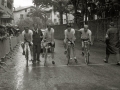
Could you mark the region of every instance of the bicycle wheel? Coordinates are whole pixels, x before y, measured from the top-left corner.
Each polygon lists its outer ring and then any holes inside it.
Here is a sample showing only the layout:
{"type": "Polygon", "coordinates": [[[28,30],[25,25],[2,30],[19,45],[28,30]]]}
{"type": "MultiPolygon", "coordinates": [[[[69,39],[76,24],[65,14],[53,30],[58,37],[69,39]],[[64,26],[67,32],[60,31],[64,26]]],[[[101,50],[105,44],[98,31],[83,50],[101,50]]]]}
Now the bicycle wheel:
{"type": "Polygon", "coordinates": [[[26,50],[26,66],[28,66],[29,55],[28,50],[27,48],[26,50]]]}
{"type": "Polygon", "coordinates": [[[67,60],[68,58],[67,66],[69,64],[70,60],[70,48],[68,48],[67,51],[67,60]]]}
{"type": "Polygon", "coordinates": [[[85,49],[85,62],[88,66],[88,56],[87,49],[85,49]]]}

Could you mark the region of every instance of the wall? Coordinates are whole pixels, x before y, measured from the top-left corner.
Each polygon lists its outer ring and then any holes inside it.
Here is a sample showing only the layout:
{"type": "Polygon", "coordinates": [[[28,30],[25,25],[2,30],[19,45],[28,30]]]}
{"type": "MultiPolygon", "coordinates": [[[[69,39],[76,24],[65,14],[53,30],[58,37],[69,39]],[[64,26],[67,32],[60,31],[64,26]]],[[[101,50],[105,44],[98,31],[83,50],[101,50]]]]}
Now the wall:
{"type": "Polygon", "coordinates": [[[14,19],[13,23],[16,24],[17,24],[17,23],[20,19],[20,14],[23,14],[23,19],[25,19],[27,17],[28,11],[29,13],[31,8],[29,8],[28,8],[26,13],[25,10],[26,9],[24,9],[20,11],[14,11],[14,19]]]}
{"type": "Polygon", "coordinates": [[[0,42],[0,52],[1,50],[0,54],[0,58],[4,58],[10,51],[14,49],[14,48],[21,40],[21,35],[17,36],[19,37],[13,37],[5,39],[7,40],[1,41],[0,42]]]}

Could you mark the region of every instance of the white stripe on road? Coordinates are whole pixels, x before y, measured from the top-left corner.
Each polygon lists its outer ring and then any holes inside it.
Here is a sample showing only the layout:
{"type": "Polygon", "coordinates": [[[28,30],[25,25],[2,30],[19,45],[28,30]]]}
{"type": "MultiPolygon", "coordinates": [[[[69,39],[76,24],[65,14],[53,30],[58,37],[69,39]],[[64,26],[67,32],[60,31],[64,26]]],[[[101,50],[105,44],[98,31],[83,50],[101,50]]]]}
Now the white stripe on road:
{"type": "Polygon", "coordinates": [[[43,66],[37,66],[31,68],[42,67],[52,67],[50,68],[55,67],[74,67],[87,66],[107,66],[105,65],[109,66],[112,65],[116,65],[116,63],[113,63],[109,64],[91,64],[85,65],[87,64],[74,65],[50,65],[46,66],[42,65],[43,66]]]}

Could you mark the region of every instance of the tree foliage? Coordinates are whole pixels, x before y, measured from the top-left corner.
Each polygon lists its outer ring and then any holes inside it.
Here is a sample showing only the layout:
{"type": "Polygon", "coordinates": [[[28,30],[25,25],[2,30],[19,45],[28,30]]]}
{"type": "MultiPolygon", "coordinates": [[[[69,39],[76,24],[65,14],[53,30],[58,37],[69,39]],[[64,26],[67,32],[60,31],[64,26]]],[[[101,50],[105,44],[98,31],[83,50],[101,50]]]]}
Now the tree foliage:
{"type": "Polygon", "coordinates": [[[46,7],[52,5],[52,2],[54,1],[50,0],[33,0],[33,3],[38,6],[46,7]]]}

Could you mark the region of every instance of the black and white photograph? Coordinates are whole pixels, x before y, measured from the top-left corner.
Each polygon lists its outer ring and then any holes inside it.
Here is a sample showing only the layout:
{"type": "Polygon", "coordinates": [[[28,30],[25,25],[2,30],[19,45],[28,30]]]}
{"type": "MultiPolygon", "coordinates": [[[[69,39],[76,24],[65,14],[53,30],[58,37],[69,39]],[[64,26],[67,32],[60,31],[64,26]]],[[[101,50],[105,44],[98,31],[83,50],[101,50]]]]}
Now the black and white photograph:
{"type": "Polygon", "coordinates": [[[0,90],[120,90],[120,0],[0,0],[0,90]]]}

